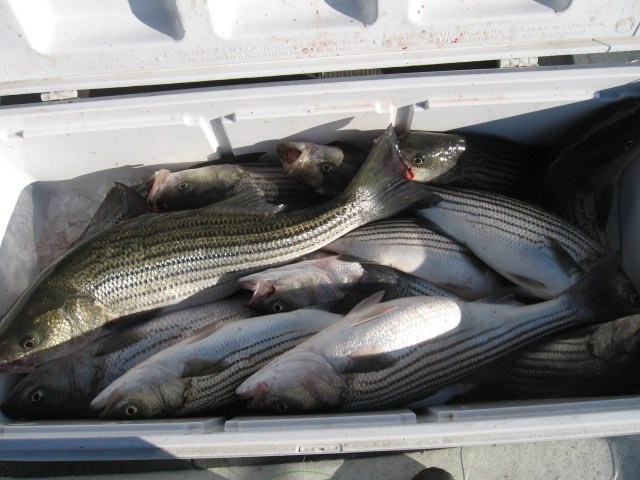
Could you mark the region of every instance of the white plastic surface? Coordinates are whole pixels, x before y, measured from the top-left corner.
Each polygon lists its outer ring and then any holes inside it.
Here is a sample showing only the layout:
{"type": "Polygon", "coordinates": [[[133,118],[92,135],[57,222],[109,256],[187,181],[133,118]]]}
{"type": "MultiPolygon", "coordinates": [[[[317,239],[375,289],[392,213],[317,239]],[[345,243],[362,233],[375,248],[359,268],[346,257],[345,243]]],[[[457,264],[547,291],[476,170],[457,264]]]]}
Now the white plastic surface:
{"type": "MultiPolygon", "coordinates": [[[[5,310],[38,271],[36,243],[45,240],[48,224],[68,213],[63,206],[82,212],[86,222],[113,180],[128,182],[145,179],[158,165],[194,163],[226,153],[273,152],[277,141],[284,138],[325,142],[342,139],[367,146],[391,121],[399,131],[414,129],[445,130],[462,128],[531,143],[550,144],[585,112],[626,95],[640,95],[640,64],[608,67],[583,67],[388,76],[363,80],[339,80],[228,87],[107,99],[82,99],[69,103],[3,108],[0,117],[0,151],[6,195],[0,207],[0,310],[5,310]],[[71,204],[55,203],[65,195],[76,200],[71,204]]],[[[411,412],[372,414],[347,420],[307,417],[295,425],[272,418],[259,420],[212,418],[146,422],[0,422],[0,460],[197,458],[266,455],[311,454],[412,449],[640,433],[640,397],[621,398],[552,403],[498,404],[482,407],[445,407],[417,412],[415,424],[411,412]]],[[[637,223],[623,234],[623,238],[638,238],[640,227],[637,223]]],[[[637,256],[626,267],[637,272],[637,256]]],[[[638,206],[638,193],[631,195],[629,201],[638,206]]]]}
{"type": "Polygon", "coordinates": [[[373,68],[532,57],[639,49],[637,33],[640,20],[640,3],[635,0],[604,2],[600,0],[446,0],[439,1],[409,0],[239,0],[231,1],[153,0],[8,0],[0,3],[0,95],[171,83],[373,68]]]}

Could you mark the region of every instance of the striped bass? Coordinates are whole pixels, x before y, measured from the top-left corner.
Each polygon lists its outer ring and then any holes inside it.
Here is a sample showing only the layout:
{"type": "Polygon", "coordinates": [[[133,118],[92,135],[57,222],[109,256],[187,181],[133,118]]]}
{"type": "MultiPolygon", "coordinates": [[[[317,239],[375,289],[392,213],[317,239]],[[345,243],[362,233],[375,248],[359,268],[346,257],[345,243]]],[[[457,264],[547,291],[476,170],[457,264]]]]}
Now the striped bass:
{"type": "Polygon", "coordinates": [[[231,403],[236,400],[235,389],[243,380],[270,360],[292,348],[309,337],[343,317],[316,308],[240,320],[227,324],[211,332],[206,328],[197,334],[178,343],[147,359],[117,379],[97,396],[91,403],[91,407],[99,412],[102,418],[144,418],[173,415],[181,415],[209,410],[231,403]]]}
{"type": "Polygon", "coordinates": [[[412,297],[377,304],[380,295],[367,299],[341,320],[268,364],[245,381],[236,391],[241,398],[248,399],[249,408],[269,409],[286,412],[328,409],[355,410],[392,407],[421,399],[545,336],[568,327],[605,321],[638,311],[638,298],[626,277],[618,270],[614,257],[608,257],[580,280],[572,289],[555,299],[533,305],[523,306],[470,302],[438,297],[412,297]]]}
{"type": "Polygon", "coordinates": [[[388,266],[423,279],[467,299],[480,299],[495,294],[505,282],[500,276],[462,244],[428,228],[422,221],[412,216],[402,216],[375,222],[356,229],[324,247],[325,250],[355,257],[388,266]]]}
{"type": "Polygon", "coordinates": [[[257,209],[256,213],[223,213],[207,208],[141,216],[120,224],[91,238],[72,249],[42,273],[8,311],[0,324],[0,370],[17,372],[26,371],[45,361],[78,349],[92,338],[101,326],[113,320],[172,305],[215,285],[230,274],[287,262],[318,249],[361,225],[393,215],[424,200],[423,190],[409,181],[406,168],[398,156],[395,134],[391,125],[372,150],[365,163],[347,189],[336,198],[315,208],[285,213],[266,213],[257,209]]]}
{"type": "Polygon", "coordinates": [[[61,418],[88,418],[98,416],[89,406],[91,400],[117,378],[148,357],[196,333],[206,326],[210,331],[229,322],[253,316],[256,312],[245,306],[248,295],[241,294],[232,298],[218,301],[208,304],[159,315],[148,321],[118,330],[98,339],[69,355],[56,358],[34,369],[13,388],[2,404],[2,410],[12,418],[42,419],[61,418]]]}
{"type": "Polygon", "coordinates": [[[536,206],[501,195],[485,192],[448,187],[430,186],[432,202],[430,207],[415,213],[464,245],[488,265],[536,298],[549,299],[555,297],[568,288],[591,266],[599,259],[605,255],[605,251],[597,242],[565,220],[536,206]]]}

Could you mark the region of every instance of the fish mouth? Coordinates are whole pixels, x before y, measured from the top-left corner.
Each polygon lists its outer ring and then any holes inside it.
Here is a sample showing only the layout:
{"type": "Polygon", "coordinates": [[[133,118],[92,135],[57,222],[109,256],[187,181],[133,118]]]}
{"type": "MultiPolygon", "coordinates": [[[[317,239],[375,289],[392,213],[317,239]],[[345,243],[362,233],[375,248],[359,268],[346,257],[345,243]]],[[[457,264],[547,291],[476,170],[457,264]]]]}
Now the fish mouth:
{"type": "Polygon", "coordinates": [[[247,408],[259,409],[263,404],[270,391],[268,385],[264,382],[259,382],[253,386],[242,383],[236,390],[236,395],[242,400],[249,400],[246,404],[247,408]]]}
{"type": "Polygon", "coordinates": [[[158,198],[165,186],[171,173],[168,169],[160,169],[155,172],[146,183],[148,191],[147,202],[150,209],[154,212],[160,212],[157,202],[158,198]]]}
{"type": "Polygon", "coordinates": [[[308,143],[300,142],[283,142],[277,145],[277,152],[284,165],[292,165],[299,161],[304,161],[309,154],[310,149],[308,143]],[[299,159],[303,156],[302,160],[299,159]]]}
{"type": "Polygon", "coordinates": [[[36,366],[36,359],[32,356],[28,356],[15,360],[0,360],[0,373],[16,374],[17,373],[28,373],[32,371],[36,366]]]}
{"type": "Polygon", "coordinates": [[[276,288],[273,283],[263,279],[256,279],[249,278],[238,280],[238,285],[253,292],[252,296],[246,304],[250,307],[255,307],[257,306],[271,296],[276,293],[276,288]]]}

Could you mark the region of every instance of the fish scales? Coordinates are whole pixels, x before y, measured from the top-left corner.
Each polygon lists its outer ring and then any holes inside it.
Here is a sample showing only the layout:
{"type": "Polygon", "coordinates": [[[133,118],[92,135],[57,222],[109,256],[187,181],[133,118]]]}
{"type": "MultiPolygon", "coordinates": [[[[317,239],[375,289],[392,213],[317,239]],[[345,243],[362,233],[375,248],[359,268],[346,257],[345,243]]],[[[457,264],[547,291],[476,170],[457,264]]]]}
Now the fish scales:
{"type": "Polygon", "coordinates": [[[466,247],[459,242],[429,228],[420,220],[413,216],[401,216],[370,223],[362,227],[357,228],[323,248],[327,250],[382,264],[421,278],[464,298],[473,299],[485,298],[496,293],[506,282],[466,247]]]}
{"type": "Polygon", "coordinates": [[[551,300],[530,305],[495,304],[484,302],[469,302],[439,297],[405,298],[377,304],[378,295],[364,301],[343,319],[264,367],[246,380],[235,392],[242,398],[251,399],[248,407],[305,411],[323,408],[354,410],[391,407],[418,400],[460,380],[472,378],[472,374],[557,331],[573,326],[602,322],[622,314],[637,312],[639,305],[637,295],[626,276],[618,270],[616,256],[610,255],[591,270],[565,293],[551,300]]]}
{"type": "Polygon", "coordinates": [[[556,316],[553,324],[543,324],[508,326],[501,326],[485,332],[464,337],[470,333],[462,331],[457,335],[453,335],[436,351],[434,356],[425,357],[424,352],[417,348],[411,351],[401,360],[403,368],[401,375],[395,375],[391,372],[370,373],[359,375],[353,383],[353,388],[349,389],[343,408],[350,410],[365,409],[394,403],[398,391],[403,391],[403,396],[414,400],[424,394],[424,384],[428,383],[433,392],[464,377],[472,365],[474,369],[488,366],[497,360],[492,351],[498,351],[507,337],[514,342],[508,349],[501,352],[501,357],[517,350],[531,338],[537,338],[560,330],[571,324],[572,313],[556,316]],[[456,357],[456,363],[447,362],[447,358],[456,357]]]}
{"type": "Polygon", "coordinates": [[[212,409],[231,403],[236,400],[234,392],[239,383],[261,366],[338,320],[342,316],[321,310],[310,309],[264,316],[229,323],[211,332],[205,330],[147,359],[117,379],[97,396],[92,403],[92,408],[101,411],[100,416],[111,418],[141,418],[194,413],[212,409]],[[132,406],[135,407],[133,413],[127,413],[132,406]]]}
{"type": "Polygon", "coordinates": [[[319,249],[353,229],[372,221],[391,216],[407,208],[424,203],[424,194],[420,186],[410,182],[407,168],[399,158],[393,130],[390,126],[370,153],[361,169],[346,190],[336,198],[315,208],[284,213],[266,213],[258,207],[256,213],[231,213],[210,207],[135,218],[94,237],[69,252],[40,276],[5,315],[0,344],[0,369],[7,371],[27,371],[38,364],[86,344],[90,333],[111,320],[174,304],[215,285],[225,275],[283,263],[319,249]]]}
{"type": "Polygon", "coordinates": [[[465,214],[477,219],[487,219],[494,223],[485,223],[499,228],[508,233],[515,234],[528,241],[535,241],[539,236],[541,229],[553,234],[582,266],[586,262],[591,263],[603,255],[604,251],[602,247],[576,227],[567,228],[568,224],[558,220],[558,218],[521,202],[503,197],[497,200],[495,196],[478,191],[468,192],[462,189],[443,189],[436,187],[432,187],[433,191],[446,198],[446,203],[441,207],[465,214]]]}
{"type": "Polygon", "coordinates": [[[260,366],[265,364],[313,335],[313,333],[297,334],[293,330],[262,339],[260,344],[265,344],[264,348],[257,348],[253,344],[228,353],[226,360],[231,366],[219,375],[202,377],[194,377],[191,382],[191,387],[185,397],[185,404],[178,413],[183,414],[194,413],[208,409],[213,404],[221,405],[231,403],[237,399],[235,395],[235,387],[245,378],[255,371],[260,366]],[[242,352],[252,350],[251,355],[245,356],[242,352]]]}
{"type": "Polygon", "coordinates": [[[14,418],[77,418],[96,417],[95,412],[89,408],[90,401],[119,376],[150,356],[195,333],[203,327],[221,326],[228,322],[254,316],[256,312],[246,307],[247,295],[238,295],[231,298],[207,304],[161,314],[147,321],[108,334],[69,355],[57,358],[38,367],[21,380],[5,399],[2,408],[5,413],[14,418]],[[38,394],[37,401],[32,400],[34,394],[38,394]]]}

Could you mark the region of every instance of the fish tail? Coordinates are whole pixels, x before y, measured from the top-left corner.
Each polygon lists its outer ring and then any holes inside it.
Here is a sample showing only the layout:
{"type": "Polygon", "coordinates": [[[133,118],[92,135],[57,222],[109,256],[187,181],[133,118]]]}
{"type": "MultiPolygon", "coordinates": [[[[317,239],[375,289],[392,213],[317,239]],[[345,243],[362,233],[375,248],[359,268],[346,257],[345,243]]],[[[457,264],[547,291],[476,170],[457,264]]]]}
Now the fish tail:
{"type": "Polygon", "coordinates": [[[618,255],[612,252],[597,263],[577,282],[565,293],[571,298],[578,313],[578,319],[580,323],[585,324],[600,323],[640,312],[640,297],[626,275],[618,266],[618,255]]]}
{"type": "Polygon", "coordinates": [[[400,157],[395,132],[390,124],[384,134],[380,137],[364,163],[352,181],[339,198],[343,200],[347,198],[354,199],[362,204],[362,211],[368,222],[392,216],[409,208],[421,208],[430,194],[424,185],[411,181],[414,175],[410,168],[406,166],[400,157]]]}

